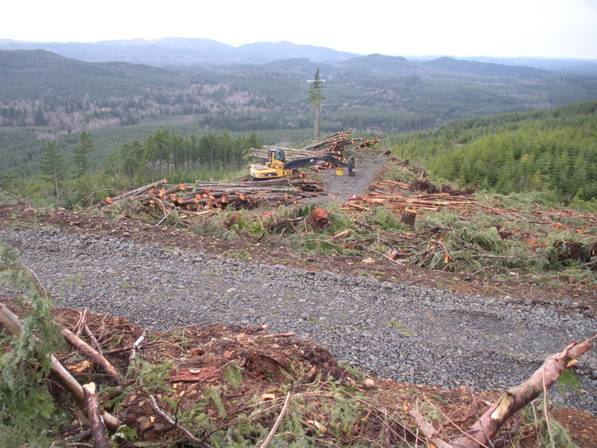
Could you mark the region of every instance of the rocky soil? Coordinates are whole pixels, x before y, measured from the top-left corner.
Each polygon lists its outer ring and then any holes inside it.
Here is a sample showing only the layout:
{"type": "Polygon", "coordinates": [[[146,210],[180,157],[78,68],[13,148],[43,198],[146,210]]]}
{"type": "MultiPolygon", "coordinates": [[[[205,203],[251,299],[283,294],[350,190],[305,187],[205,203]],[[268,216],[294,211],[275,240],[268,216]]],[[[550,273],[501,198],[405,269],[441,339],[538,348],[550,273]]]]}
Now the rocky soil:
{"type": "MultiPolygon", "coordinates": [[[[464,384],[483,389],[501,389],[519,382],[540,365],[546,355],[559,350],[569,341],[592,335],[597,328],[597,320],[571,305],[567,307],[510,302],[479,296],[465,296],[435,289],[379,281],[362,276],[352,276],[229,260],[197,251],[187,251],[104,236],[68,234],[58,230],[5,230],[0,231],[0,240],[18,248],[26,265],[35,271],[53,294],[57,305],[90,309],[128,317],[134,322],[160,329],[195,323],[269,324],[271,331],[294,331],[323,345],[339,358],[381,376],[407,382],[446,386],[464,384]]],[[[597,413],[597,359],[593,350],[581,363],[575,374],[579,381],[575,387],[556,388],[554,399],[597,413]]]]}
{"type": "Polygon", "coordinates": [[[322,186],[326,194],[314,199],[310,201],[318,204],[339,203],[345,203],[352,195],[365,193],[368,188],[383,171],[387,167],[388,157],[378,152],[370,151],[361,151],[356,155],[355,170],[355,175],[351,176],[345,175],[341,176],[337,176],[334,169],[329,169],[318,172],[318,176],[322,182],[322,186]]]}

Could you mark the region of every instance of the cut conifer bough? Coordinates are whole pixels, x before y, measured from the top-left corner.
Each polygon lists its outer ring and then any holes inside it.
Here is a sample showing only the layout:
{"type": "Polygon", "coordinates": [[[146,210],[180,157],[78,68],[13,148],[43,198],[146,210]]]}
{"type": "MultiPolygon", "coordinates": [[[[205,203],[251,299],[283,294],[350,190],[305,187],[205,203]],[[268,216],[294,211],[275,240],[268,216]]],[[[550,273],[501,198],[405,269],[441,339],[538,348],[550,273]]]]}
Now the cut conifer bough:
{"type": "MultiPolygon", "coordinates": [[[[50,355],[51,367],[51,373],[60,384],[72,394],[78,404],[82,407],[85,400],[85,394],[82,386],[58,360],[54,355],[50,355]]],[[[9,332],[16,336],[20,334],[22,330],[22,326],[18,317],[3,304],[0,303],[0,324],[4,326],[9,332]]],[[[102,416],[106,426],[112,430],[116,430],[122,423],[114,416],[104,411],[102,416]]]]}

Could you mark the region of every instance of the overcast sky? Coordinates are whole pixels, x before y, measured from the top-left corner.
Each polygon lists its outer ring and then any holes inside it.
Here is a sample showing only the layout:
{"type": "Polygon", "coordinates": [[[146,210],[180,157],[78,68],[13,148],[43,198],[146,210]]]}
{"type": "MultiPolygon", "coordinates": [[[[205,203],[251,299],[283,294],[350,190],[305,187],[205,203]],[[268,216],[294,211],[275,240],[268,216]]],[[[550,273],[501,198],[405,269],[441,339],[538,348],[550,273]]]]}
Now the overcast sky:
{"type": "Polygon", "coordinates": [[[139,38],[151,39],[163,37],[204,37],[234,45],[258,41],[275,41],[288,40],[296,43],[319,45],[363,54],[380,53],[395,55],[520,56],[597,58],[597,0],[349,0],[337,1],[315,0],[247,0],[243,1],[217,0],[101,0],[3,0],[0,4],[0,38],[36,41],[91,41],[139,38]]]}

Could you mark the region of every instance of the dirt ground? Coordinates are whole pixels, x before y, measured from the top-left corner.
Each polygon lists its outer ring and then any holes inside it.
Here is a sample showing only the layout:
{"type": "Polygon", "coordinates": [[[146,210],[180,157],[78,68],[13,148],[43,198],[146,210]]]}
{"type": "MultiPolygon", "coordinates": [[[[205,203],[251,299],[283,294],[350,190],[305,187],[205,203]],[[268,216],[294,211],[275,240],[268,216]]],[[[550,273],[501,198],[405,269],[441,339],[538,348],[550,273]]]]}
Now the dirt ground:
{"type": "Polygon", "coordinates": [[[360,151],[356,157],[355,170],[355,176],[337,176],[334,169],[323,170],[318,173],[318,177],[322,182],[323,189],[327,194],[314,199],[311,202],[322,205],[332,203],[341,204],[346,202],[352,195],[359,194],[366,192],[368,188],[384,171],[387,161],[387,156],[375,151],[360,151]]]}

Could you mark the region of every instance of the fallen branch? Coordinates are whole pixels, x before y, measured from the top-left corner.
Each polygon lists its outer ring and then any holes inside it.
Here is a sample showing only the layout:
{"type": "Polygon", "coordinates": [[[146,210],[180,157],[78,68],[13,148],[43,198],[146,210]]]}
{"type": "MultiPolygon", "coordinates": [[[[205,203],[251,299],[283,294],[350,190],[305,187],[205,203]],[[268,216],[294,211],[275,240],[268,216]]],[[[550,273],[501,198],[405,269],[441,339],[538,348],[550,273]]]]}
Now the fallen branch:
{"type": "Polygon", "coordinates": [[[421,431],[428,441],[433,444],[439,448],[453,448],[450,444],[444,441],[437,437],[437,430],[433,427],[432,423],[426,420],[419,412],[414,409],[410,409],[409,413],[414,419],[417,426],[421,431]]]}
{"type": "Polygon", "coordinates": [[[98,352],[103,355],[103,351],[102,348],[97,339],[86,323],[84,326],[84,330],[87,335],[91,340],[98,352]]]}
{"type": "Polygon", "coordinates": [[[123,384],[123,378],[113,365],[100,353],[68,329],[64,328],[62,330],[62,334],[67,341],[68,342],[85,356],[97,364],[111,377],[119,384],[123,384]]]}
{"type": "MultiPolygon", "coordinates": [[[[51,372],[58,382],[70,392],[81,407],[84,403],[84,392],[82,387],[70,373],[57,359],[54,355],[50,355],[51,367],[51,372]]],[[[0,322],[9,332],[15,336],[21,335],[22,327],[19,318],[3,304],[0,303],[0,322]]],[[[120,420],[105,411],[102,416],[103,416],[106,426],[112,430],[116,430],[121,424],[120,420]]]]}
{"type": "Polygon", "coordinates": [[[498,401],[490,406],[471,428],[462,435],[448,443],[437,437],[434,427],[414,410],[409,411],[417,425],[430,442],[440,448],[477,448],[493,446],[492,442],[503,425],[515,414],[552,386],[566,368],[574,364],[577,359],[593,347],[593,340],[597,338],[597,333],[594,336],[581,342],[574,342],[565,347],[561,352],[549,356],[540,368],[533,373],[528,379],[521,384],[510,389],[500,397],[498,401]]]}
{"type": "Polygon", "coordinates": [[[88,310],[86,307],[81,313],[80,311],[80,317],[75,327],[74,331],[77,336],[81,336],[80,335],[83,329],[83,325],[86,325],[86,318],[88,310]]]}
{"type": "Polygon", "coordinates": [[[109,448],[109,442],[106,427],[102,416],[98,399],[96,392],[96,386],[94,382],[83,385],[83,388],[90,427],[94,443],[94,448],[109,448]]]}
{"type": "Polygon", "coordinates": [[[266,448],[271,442],[286,413],[290,400],[291,394],[288,392],[284,403],[282,409],[268,435],[264,441],[258,448],[266,448]]]}
{"type": "Polygon", "coordinates": [[[151,401],[152,407],[157,414],[169,424],[173,427],[178,429],[183,432],[190,441],[195,445],[201,446],[205,446],[200,440],[191,433],[188,429],[174,421],[169,415],[160,408],[154,396],[153,395],[149,395],[151,401]]]}
{"type": "Polygon", "coordinates": [[[129,359],[129,366],[133,362],[136,356],[137,352],[140,348],[140,347],[144,340],[146,335],[146,331],[144,330],[137,340],[135,341],[131,347],[131,351],[129,359]]]}
{"type": "Polygon", "coordinates": [[[489,445],[491,441],[505,422],[513,415],[553,385],[568,365],[592,348],[596,335],[580,343],[574,342],[565,347],[563,351],[549,356],[541,367],[531,375],[531,377],[521,384],[510,389],[480,417],[468,432],[469,437],[461,436],[450,443],[456,448],[477,448],[484,445],[489,445]]]}

